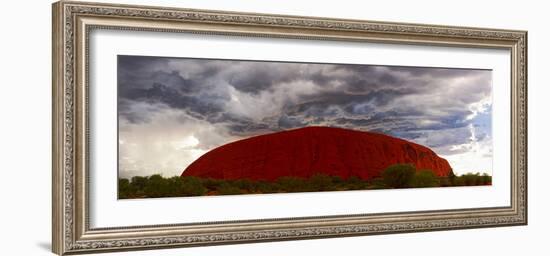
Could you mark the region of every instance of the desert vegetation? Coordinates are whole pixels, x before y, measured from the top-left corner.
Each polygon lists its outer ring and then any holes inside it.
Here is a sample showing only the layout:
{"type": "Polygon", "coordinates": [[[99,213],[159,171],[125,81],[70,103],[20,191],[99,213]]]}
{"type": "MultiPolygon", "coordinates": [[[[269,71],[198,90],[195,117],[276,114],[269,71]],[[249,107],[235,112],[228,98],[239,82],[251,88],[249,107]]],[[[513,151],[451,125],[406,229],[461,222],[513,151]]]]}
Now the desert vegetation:
{"type": "Polygon", "coordinates": [[[245,179],[229,180],[194,177],[183,177],[177,176],[166,178],[159,175],[145,176],[137,176],[130,179],[118,179],[119,199],[172,197],[222,195],[281,193],[329,191],[367,190],[372,189],[407,188],[467,186],[491,185],[492,178],[489,174],[472,173],[456,176],[452,171],[448,177],[438,177],[430,170],[418,170],[411,164],[396,164],[385,169],[380,177],[368,180],[364,180],[354,176],[344,179],[338,176],[332,176],[318,173],[308,178],[292,177],[281,177],[274,181],[257,181],[245,179]]]}

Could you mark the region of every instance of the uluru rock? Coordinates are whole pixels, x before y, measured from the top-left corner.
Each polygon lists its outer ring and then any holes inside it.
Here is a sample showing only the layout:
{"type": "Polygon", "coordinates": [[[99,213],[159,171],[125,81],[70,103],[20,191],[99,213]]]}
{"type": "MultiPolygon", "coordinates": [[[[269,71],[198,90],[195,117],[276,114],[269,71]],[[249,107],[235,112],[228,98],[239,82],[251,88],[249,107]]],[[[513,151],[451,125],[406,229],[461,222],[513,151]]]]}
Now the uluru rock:
{"type": "Polygon", "coordinates": [[[425,169],[431,170],[438,176],[447,176],[452,169],[446,159],[437,156],[430,148],[401,139],[382,134],[330,127],[307,127],[297,129],[257,136],[229,143],[209,151],[195,161],[184,170],[181,176],[194,176],[206,178],[225,179],[232,180],[237,179],[266,180],[270,181],[285,176],[301,177],[306,178],[318,173],[336,176],[346,179],[353,175],[365,180],[379,177],[384,169],[391,165],[399,163],[407,163],[414,164],[418,170],[425,169]]]}

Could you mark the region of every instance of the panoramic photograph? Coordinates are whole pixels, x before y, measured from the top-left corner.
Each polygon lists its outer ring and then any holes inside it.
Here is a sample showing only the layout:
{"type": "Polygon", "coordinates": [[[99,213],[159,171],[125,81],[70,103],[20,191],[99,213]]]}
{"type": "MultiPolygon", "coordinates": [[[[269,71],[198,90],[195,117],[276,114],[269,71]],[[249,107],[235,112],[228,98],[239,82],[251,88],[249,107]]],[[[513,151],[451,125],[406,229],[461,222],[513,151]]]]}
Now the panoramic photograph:
{"type": "Polygon", "coordinates": [[[492,70],[426,67],[210,59],[119,55],[117,67],[118,99],[118,199],[261,194],[388,189],[490,186],[492,182],[492,70]]]}

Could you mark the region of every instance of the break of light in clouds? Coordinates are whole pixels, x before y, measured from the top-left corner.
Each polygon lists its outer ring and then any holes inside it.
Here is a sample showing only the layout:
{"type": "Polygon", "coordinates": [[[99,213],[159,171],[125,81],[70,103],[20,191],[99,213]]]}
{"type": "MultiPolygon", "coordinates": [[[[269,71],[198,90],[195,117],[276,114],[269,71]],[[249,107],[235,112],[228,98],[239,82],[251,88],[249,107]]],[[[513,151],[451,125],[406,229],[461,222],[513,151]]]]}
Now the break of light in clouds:
{"type": "Polygon", "coordinates": [[[492,94],[491,70],[483,70],[357,65],[267,62],[128,56],[118,56],[119,118],[119,166],[121,178],[159,173],[165,176],[179,175],[187,166],[204,153],[218,146],[250,136],[313,125],[338,127],[383,133],[425,145],[449,161],[455,173],[476,172],[492,173],[492,134],[491,130],[492,94]]]}

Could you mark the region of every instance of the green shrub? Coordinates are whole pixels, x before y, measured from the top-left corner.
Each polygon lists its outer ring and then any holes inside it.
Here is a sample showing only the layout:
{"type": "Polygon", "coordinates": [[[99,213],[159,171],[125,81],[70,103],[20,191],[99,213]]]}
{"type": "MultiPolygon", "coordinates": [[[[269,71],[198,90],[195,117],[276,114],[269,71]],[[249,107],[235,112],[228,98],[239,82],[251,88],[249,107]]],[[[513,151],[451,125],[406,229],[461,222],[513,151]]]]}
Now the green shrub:
{"type": "Polygon", "coordinates": [[[243,191],[239,188],[230,183],[222,183],[217,189],[218,194],[221,195],[232,195],[243,194],[243,191]]]}
{"type": "Polygon", "coordinates": [[[439,183],[441,187],[447,187],[452,186],[452,182],[451,182],[449,177],[440,177],[439,179],[439,183]]]}
{"type": "Polygon", "coordinates": [[[343,179],[339,176],[331,176],[332,180],[331,182],[334,184],[340,184],[345,182],[344,179],[343,179]]]}
{"type": "Polygon", "coordinates": [[[459,176],[455,177],[453,182],[452,185],[455,186],[466,186],[465,180],[462,176],[459,176]]]}
{"type": "Polygon", "coordinates": [[[227,195],[261,193],[276,193],[299,192],[360,190],[369,189],[404,188],[408,187],[465,186],[490,185],[493,179],[489,174],[471,173],[457,176],[451,171],[448,177],[437,177],[431,170],[424,170],[416,172],[414,165],[408,164],[397,164],[388,167],[383,171],[381,176],[367,180],[354,176],[344,179],[338,176],[331,176],[324,174],[316,174],[308,178],[294,177],[282,177],[274,181],[263,181],[243,179],[237,180],[227,180],[210,178],[190,177],[181,177],[177,176],[165,178],[158,174],[147,177],[137,176],[130,179],[122,178],[118,180],[118,195],[120,199],[189,196],[216,195],[227,195]]]}
{"type": "Polygon", "coordinates": [[[489,175],[485,173],[482,175],[479,173],[468,173],[461,175],[454,178],[452,182],[451,182],[453,186],[471,186],[488,185],[492,184],[492,177],[489,175]]]}
{"type": "Polygon", "coordinates": [[[451,169],[448,175],[448,179],[451,184],[454,184],[456,177],[456,176],[453,170],[451,169]]]}
{"type": "Polygon", "coordinates": [[[333,186],[331,177],[325,174],[315,174],[309,178],[308,181],[309,187],[314,191],[326,191],[330,190],[333,186]]]}
{"type": "Polygon", "coordinates": [[[181,187],[183,194],[189,196],[197,196],[204,195],[209,191],[203,186],[202,181],[202,179],[197,177],[192,177],[186,176],[188,177],[182,177],[181,180],[182,180],[181,187]]]}
{"type": "Polygon", "coordinates": [[[148,182],[148,177],[138,176],[134,176],[136,177],[132,177],[131,180],[132,186],[134,186],[136,190],[143,190],[147,184],[148,182]]]}
{"type": "Polygon", "coordinates": [[[341,181],[343,182],[338,183],[338,187],[342,190],[357,190],[366,189],[369,187],[370,183],[356,176],[351,176],[345,180],[341,181]]]}
{"type": "Polygon", "coordinates": [[[166,179],[165,179],[160,175],[156,174],[149,177],[148,180],[143,189],[144,193],[150,197],[163,197],[168,195],[169,193],[170,188],[166,179]]]}
{"type": "Polygon", "coordinates": [[[279,186],[279,189],[286,192],[303,192],[306,187],[305,181],[303,178],[295,177],[279,177],[276,182],[279,186]]]}
{"type": "Polygon", "coordinates": [[[257,190],[256,189],[256,187],[255,182],[252,181],[248,179],[240,179],[232,182],[232,185],[242,190],[251,191],[257,190]]]}
{"type": "Polygon", "coordinates": [[[415,175],[416,171],[414,165],[410,164],[396,164],[388,167],[382,173],[382,177],[384,182],[386,186],[393,188],[403,188],[410,187],[412,181],[415,175]]]}
{"type": "Polygon", "coordinates": [[[414,187],[434,187],[439,186],[439,178],[435,175],[433,171],[429,170],[423,170],[416,172],[416,173],[413,178],[411,183],[413,188],[414,187]]]}
{"type": "Polygon", "coordinates": [[[128,198],[132,198],[135,193],[136,192],[132,191],[132,187],[129,180],[127,179],[119,179],[118,184],[118,194],[119,198],[123,199],[128,198]]]}
{"type": "Polygon", "coordinates": [[[382,177],[378,177],[380,178],[374,178],[369,182],[365,188],[361,188],[364,189],[385,189],[389,188],[382,177]]]}
{"type": "Polygon", "coordinates": [[[346,181],[347,184],[362,183],[363,181],[362,179],[357,176],[350,176],[346,181]]]}
{"type": "Polygon", "coordinates": [[[280,186],[278,183],[274,182],[262,181],[258,181],[257,184],[257,191],[260,193],[276,193],[280,191],[280,186]]]}
{"type": "Polygon", "coordinates": [[[210,191],[216,190],[217,187],[220,186],[220,185],[223,180],[210,178],[204,178],[203,180],[202,178],[202,183],[205,188],[210,191]]]}
{"type": "Polygon", "coordinates": [[[492,183],[492,177],[486,173],[484,173],[481,177],[482,181],[482,185],[491,185],[492,183]]]}
{"type": "Polygon", "coordinates": [[[175,177],[167,178],[167,186],[169,187],[167,196],[177,196],[185,194],[184,191],[184,186],[182,178],[178,176],[173,176],[175,177]]]}
{"type": "Polygon", "coordinates": [[[476,178],[474,174],[472,174],[468,173],[461,176],[461,178],[466,186],[470,186],[475,185],[476,181],[476,178]]]}

